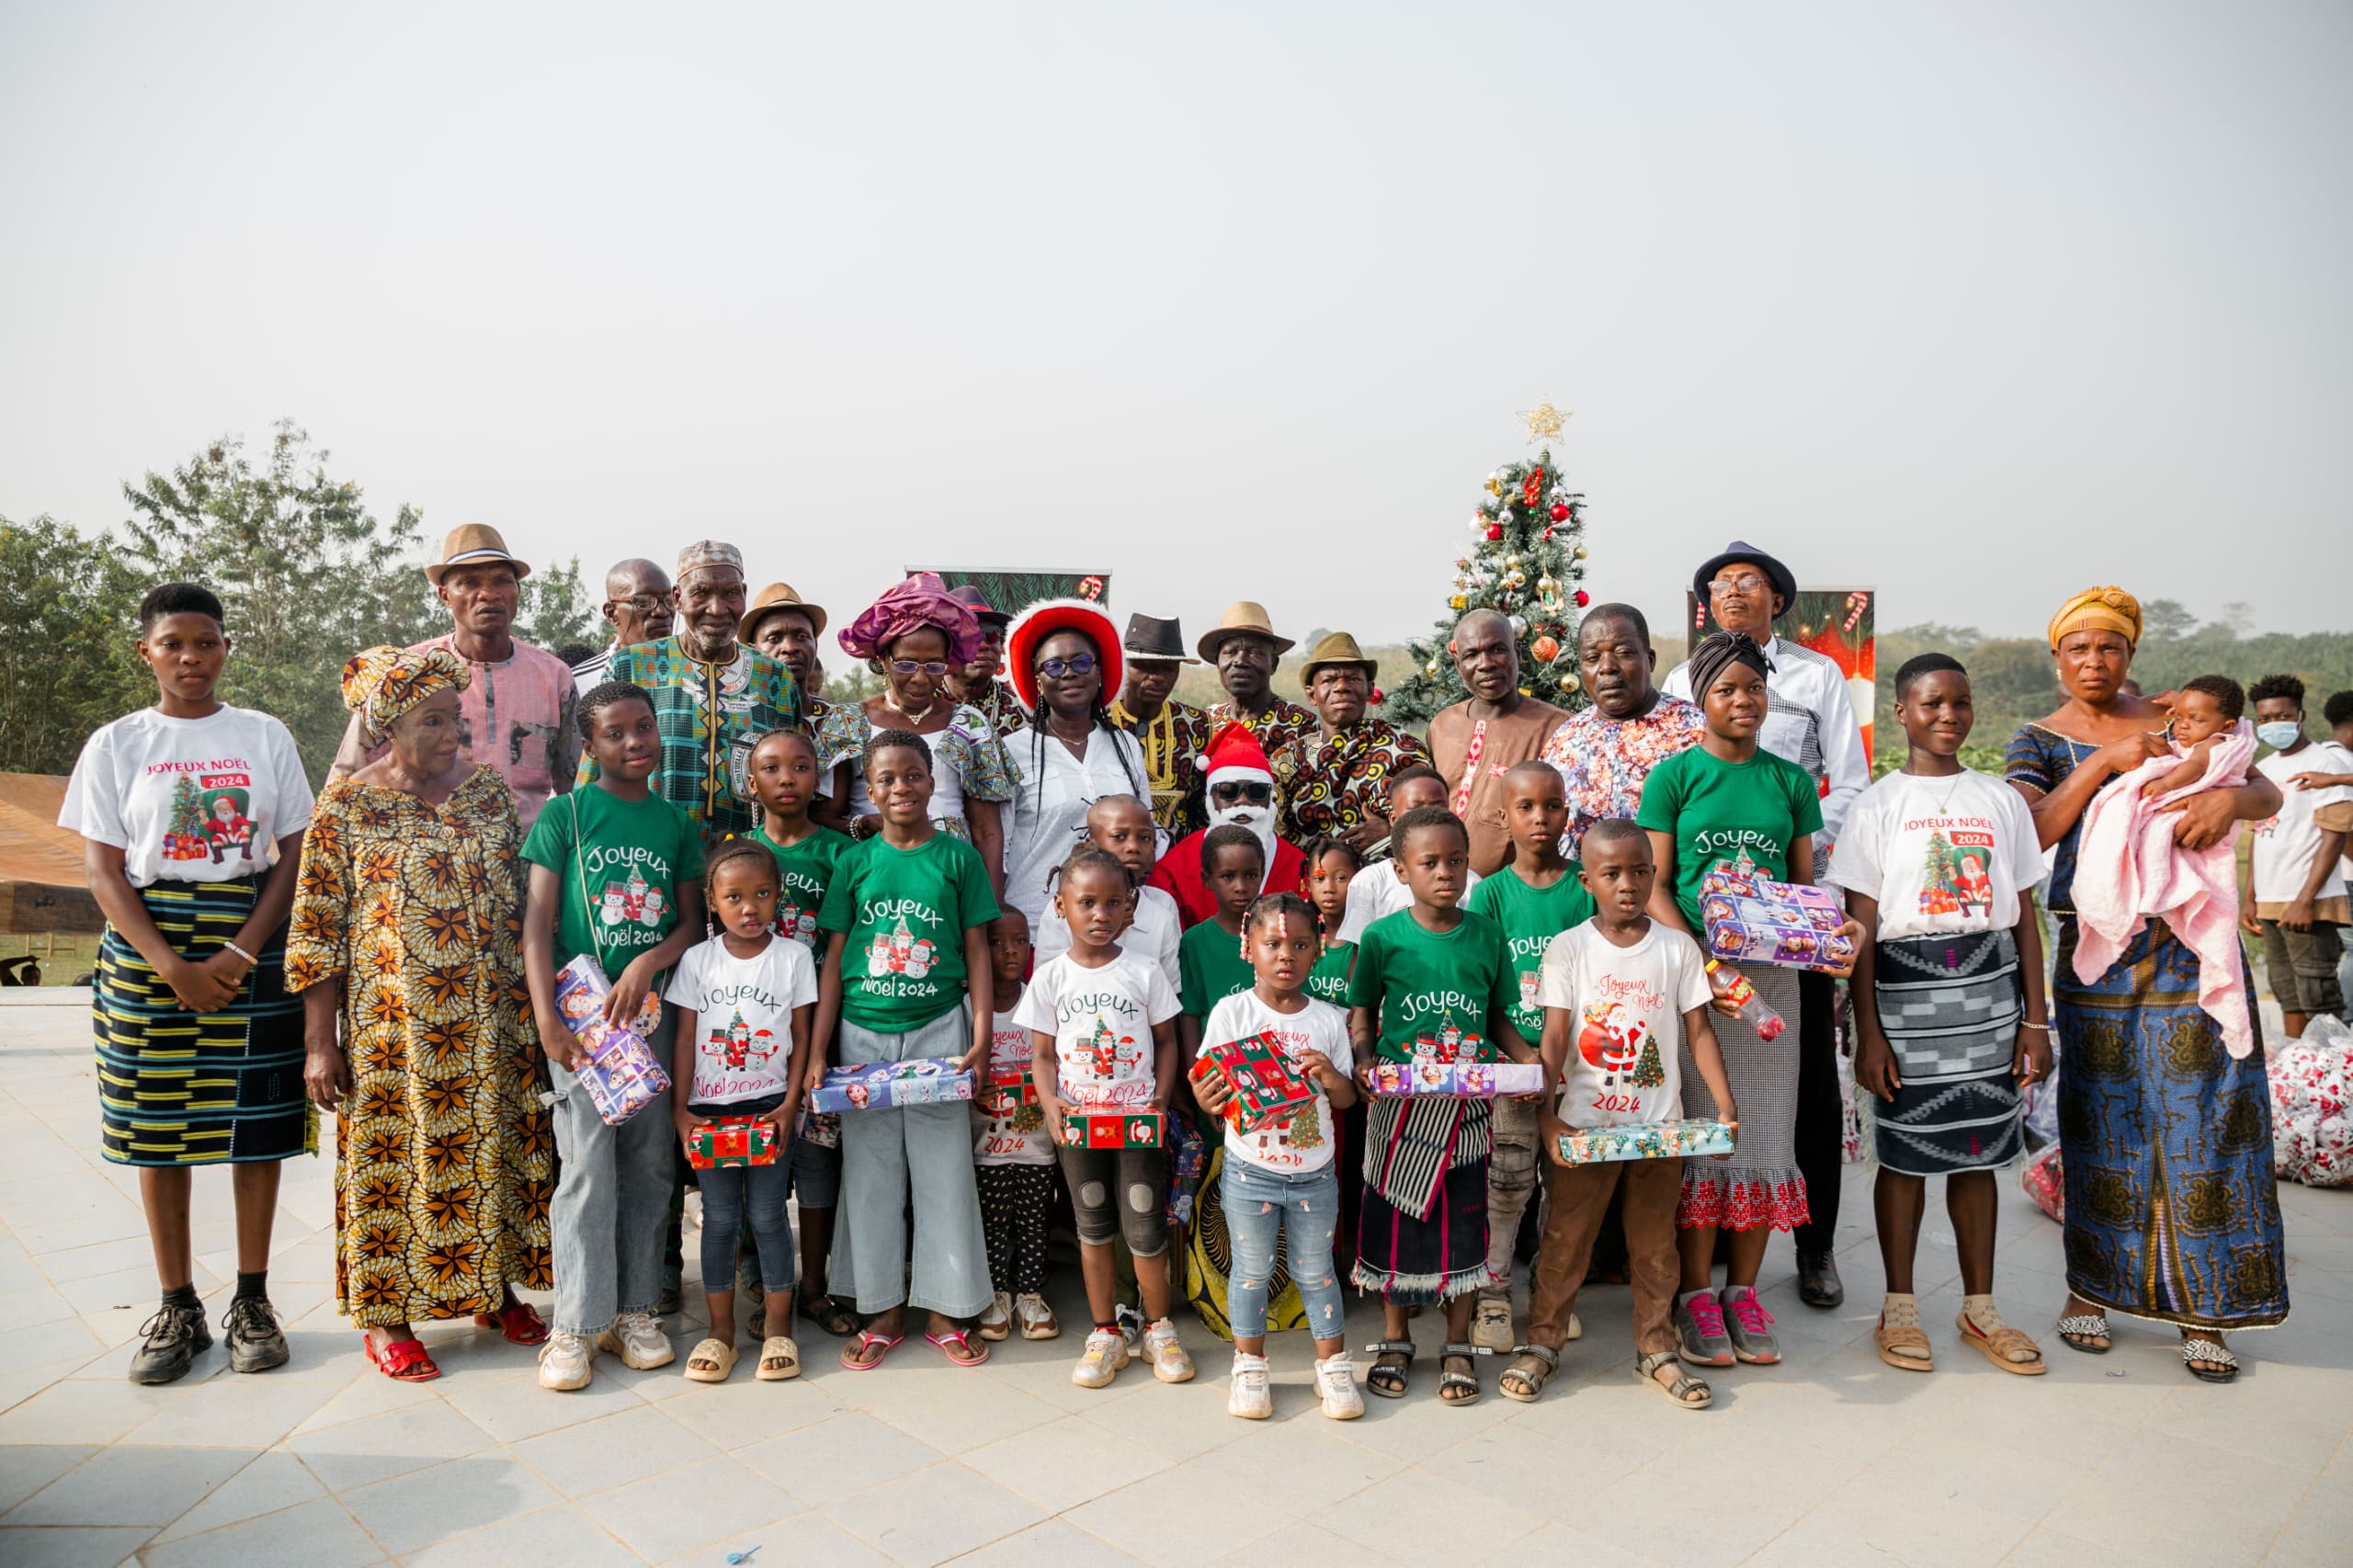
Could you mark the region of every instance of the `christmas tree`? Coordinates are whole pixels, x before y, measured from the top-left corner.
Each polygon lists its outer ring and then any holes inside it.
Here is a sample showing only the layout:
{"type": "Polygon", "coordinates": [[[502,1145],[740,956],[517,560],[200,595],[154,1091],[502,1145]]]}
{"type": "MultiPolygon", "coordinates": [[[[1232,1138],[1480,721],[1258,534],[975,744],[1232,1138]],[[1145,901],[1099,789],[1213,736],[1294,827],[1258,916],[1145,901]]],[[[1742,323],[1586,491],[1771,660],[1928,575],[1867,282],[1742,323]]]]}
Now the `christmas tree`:
{"type": "Polygon", "coordinates": [[[1568,710],[1581,705],[1574,652],[1575,610],[1585,605],[1584,496],[1567,486],[1548,445],[1560,435],[1563,415],[1548,403],[1525,415],[1532,439],[1547,442],[1533,461],[1513,461],[1489,474],[1470,526],[1475,539],[1470,553],[1458,559],[1446,614],[1430,636],[1409,643],[1417,670],[1388,697],[1383,714],[1395,722],[1421,722],[1468,695],[1450,657],[1454,629],[1465,612],[1491,608],[1509,619],[1519,647],[1522,690],[1538,699],[1568,710]]]}
{"type": "Polygon", "coordinates": [[[170,821],[166,833],[176,840],[177,854],[167,851],[167,858],[188,858],[200,853],[206,831],[202,799],[194,780],[183,773],[176,780],[170,807],[170,821]]]}
{"type": "Polygon", "coordinates": [[[1631,1081],[1636,1087],[1648,1089],[1661,1087],[1665,1080],[1662,1059],[1654,1036],[1646,1030],[1639,1057],[1632,1072],[1631,1081]]]}

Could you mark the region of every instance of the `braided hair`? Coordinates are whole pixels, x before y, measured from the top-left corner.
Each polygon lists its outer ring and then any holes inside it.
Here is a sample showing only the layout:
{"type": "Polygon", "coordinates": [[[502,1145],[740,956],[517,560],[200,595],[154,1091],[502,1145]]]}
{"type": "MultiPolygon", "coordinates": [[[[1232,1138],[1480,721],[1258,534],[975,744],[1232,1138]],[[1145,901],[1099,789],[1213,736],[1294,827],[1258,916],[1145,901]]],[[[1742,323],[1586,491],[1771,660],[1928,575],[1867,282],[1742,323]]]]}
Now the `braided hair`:
{"type": "Polygon", "coordinates": [[[1282,892],[1261,894],[1249,904],[1244,915],[1243,928],[1245,937],[1256,930],[1262,921],[1281,921],[1296,916],[1305,921],[1312,932],[1317,929],[1317,918],[1314,912],[1302,896],[1295,892],[1282,892]]]}

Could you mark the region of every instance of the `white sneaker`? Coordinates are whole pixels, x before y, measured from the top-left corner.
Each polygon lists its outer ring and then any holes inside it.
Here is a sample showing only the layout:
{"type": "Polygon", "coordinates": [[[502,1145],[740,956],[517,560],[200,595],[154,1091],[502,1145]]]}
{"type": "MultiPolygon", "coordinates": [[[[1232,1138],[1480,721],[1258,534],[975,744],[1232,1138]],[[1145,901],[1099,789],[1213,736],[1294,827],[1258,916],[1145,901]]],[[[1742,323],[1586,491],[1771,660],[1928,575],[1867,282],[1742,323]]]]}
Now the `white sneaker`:
{"type": "Polygon", "coordinates": [[[1234,1356],[1231,1375],[1228,1415],[1248,1420],[1264,1420],[1269,1418],[1272,1410],[1268,1367],[1266,1358],[1237,1351],[1234,1356]]]}
{"type": "Polygon", "coordinates": [[[556,1392],[572,1392],[586,1387],[592,1380],[592,1349],[589,1340],[583,1335],[552,1330],[540,1351],[538,1382],[542,1389],[556,1392]]]}
{"type": "Polygon", "coordinates": [[[634,1369],[651,1369],[666,1365],[675,1359],[676,1350],[653,1316],[644,1312],[624,1313],[596,1337],[596,1348],[619,1357],[625,1365],[634,1369]]]}
{"type": "Polygon", "coordinates": [[[1053,1312],[1039,1293],[1026,1292],[1015,1298],[1013,1304],[1013,1317],[1024,1340],[1045,1340],[1058,1337],[1062,1328],[1053,1312]]]}
{"type": "Polygon", "coordinates": [[[1009,1337],[1011,1317],[1011,1297],[1007,1291],[996,1290],[988,1308],[978,1320],[977,1332],[982,1340],[1001,1341],[1009,1337]]]}
{"type": "Polygon", "coordinates": [[[1470,1332],[1470,1343],[1497,1353],[1510,1352],[1517,1343],[1514,1333],[1511,1305],[1507,1296],[1481,1295],[1477,1300],[1475,1314],[1470,1332]]]}
{"type": "Polygon", "coordinates": [[[1126,1339],[1115,1331],[1098,1328],[1089,1333],[1081,1361],[1073,1369],[1072,1381],[1076,1386],[1091,1389],[1107,1388],[1130,1358],[1126,1339]]]}
{"type": "Polygon", "coordinates": [[[1143,1337],[1143,1356],[1152,1362],[1154,1375],[1162,1382],[1179,1383],[1191,1381],[1195,1375],[1195,1367],[1180,1342],[1171,1319],[1163,1318],[1150,1326],[1143,1337]]]}
{"type": "Polygon", "coordinates": [[[1355,1381],[1352,1359],[1347,1351],[1343,1350],[1331,1357],[1315,1361],[1316,1381],[1322,1399],[1322,1411],[1326,1417],[1336,1420],[1351,1420],[1361,1416],[1365,1409],[1362,1396],[1355,1381]]]}

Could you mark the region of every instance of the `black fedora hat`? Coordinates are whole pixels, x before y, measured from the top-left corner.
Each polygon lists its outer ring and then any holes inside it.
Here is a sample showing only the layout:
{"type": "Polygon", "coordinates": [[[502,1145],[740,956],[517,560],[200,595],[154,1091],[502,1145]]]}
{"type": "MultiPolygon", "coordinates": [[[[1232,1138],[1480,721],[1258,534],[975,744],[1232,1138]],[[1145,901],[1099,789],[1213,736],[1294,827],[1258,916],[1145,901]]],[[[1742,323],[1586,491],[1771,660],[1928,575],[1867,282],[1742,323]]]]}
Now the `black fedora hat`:
{"type": "Polygon", "coordinates": [[[970,608],[983,626],[1006,627],[1013,618],[1010,612],[998,609],[990,605],[979,587],[967,585],[949,589],[949,596],[970,608]]]}
{"type": "Polygon", "coordinates": [[[1161,662],[1191,664],[1199,663],[1186,652],[1179,623],[1176,619],[1161,619],[1141,614],[1131,614],[1122,641],[1122,647],[1131,659],[1161,662]]]}
{"type": "Polygon", "coordinates": [[[1790,570],[1776,557],[1742,540],[1734,540],[1722,551],[1703,562],[1696,571],[1692,579],[1693,592],[1703,605],[1710,599],[1709,584],[1725,564],[1742,561],[1752,562],[1761,569],[1783,601],[1784,610],[1793,605],[1797,595],[1796,580],[1790,570]]]}

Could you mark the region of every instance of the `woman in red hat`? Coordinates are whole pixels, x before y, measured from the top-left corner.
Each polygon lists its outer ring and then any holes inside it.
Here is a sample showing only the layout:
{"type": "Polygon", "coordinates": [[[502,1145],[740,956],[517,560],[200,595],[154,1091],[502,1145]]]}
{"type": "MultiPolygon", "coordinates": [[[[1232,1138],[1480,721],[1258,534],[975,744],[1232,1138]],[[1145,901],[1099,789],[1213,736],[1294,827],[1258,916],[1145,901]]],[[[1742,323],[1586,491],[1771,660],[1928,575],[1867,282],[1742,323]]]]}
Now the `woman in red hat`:
{"type": "Polygon", "coordinates": [[[1014,690],[1029,717],[1006,742],[1015,778],[1006,826],[1005,903],[1022,910],[1035,930],[1042,924],[1049,876],[1088,835],[1088,807],[1106,796],[1129,795],[1149,806],[1151,792],[1142,754],[1135,737],[1117,728],[1107,715],[1104,693],[1118,690],[1124,676],[1119,635],[1108,618],[1095,605],[1072,598],[1033,603],[1013,620],[1006,633],[1006,657],[1014,690]]]}

